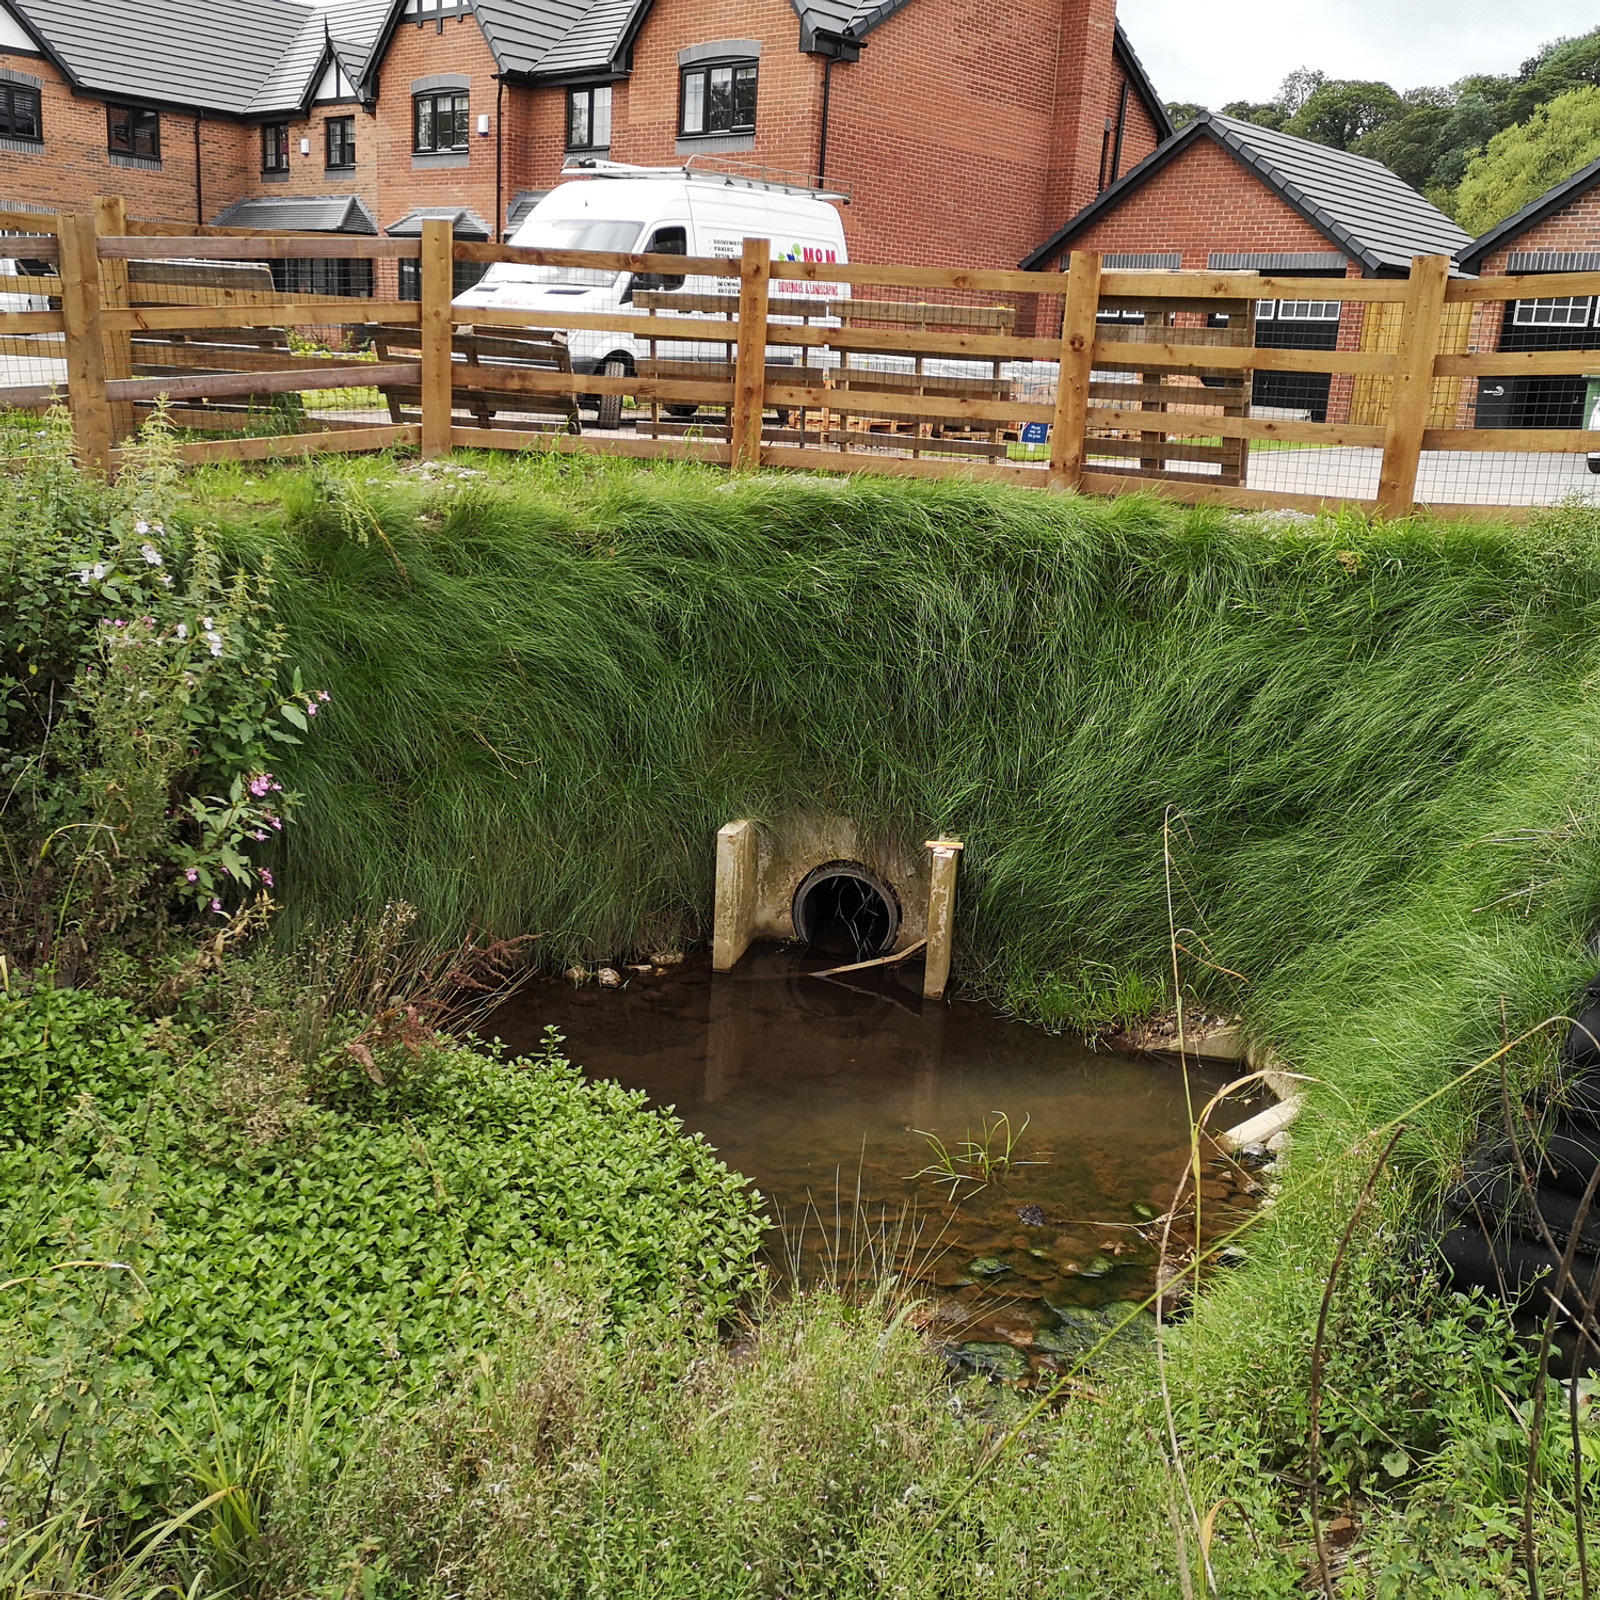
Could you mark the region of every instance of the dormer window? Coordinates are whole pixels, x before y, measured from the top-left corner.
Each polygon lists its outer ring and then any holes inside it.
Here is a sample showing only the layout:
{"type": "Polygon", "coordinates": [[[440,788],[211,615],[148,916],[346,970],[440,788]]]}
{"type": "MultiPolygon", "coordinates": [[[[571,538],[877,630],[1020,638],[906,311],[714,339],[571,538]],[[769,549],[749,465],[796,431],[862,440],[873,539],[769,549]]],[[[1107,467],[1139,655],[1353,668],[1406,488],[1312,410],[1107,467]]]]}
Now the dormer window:
{"type": "Polygon", "coordinates": [[[160,116],[154,109],[113,105],[107,107],[108,131],[108,150],[112,154],[160,160],[160,116]]]}
{"type": "Polygon", "coordinates": [[[681,71],[680,133],[685,136],[754,132],[755,128],[758,64],[754,59],[697,63],[681,71]]]}
{"type": "Polygon", "coordinates": [[[287,124],[275,123],[262,125],[262,169],[264,173],[289,171],[289,129],[287,124]]]}

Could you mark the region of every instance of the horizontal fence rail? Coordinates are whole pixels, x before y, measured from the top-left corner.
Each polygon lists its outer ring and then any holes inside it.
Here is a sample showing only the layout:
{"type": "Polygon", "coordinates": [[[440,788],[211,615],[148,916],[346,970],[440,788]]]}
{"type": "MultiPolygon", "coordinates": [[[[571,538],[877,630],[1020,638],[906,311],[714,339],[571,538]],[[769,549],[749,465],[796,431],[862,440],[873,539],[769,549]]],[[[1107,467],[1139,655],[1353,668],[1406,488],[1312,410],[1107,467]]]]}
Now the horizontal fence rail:
{"type": "Polygon", "coordinates": [[[1452,279],[1444,257],[1416,258],[1407,277],[1353,278],[1104,270],[1099,256],[1074,254],[1065,273],[774,260],[767,241],[747,240],[739,258],[535,249],[452,239],[447,222],[426,221],[418,238],[276,233],[137,221],[109,196],[89,216],[0,211],[0,404],[25,411],[65,399],[82,462],[115,471],[121,442],[162,402],[191,462],[409,446],[435,457],[458,447],[549,450],[924,477],[964,474],[1038,487],[1120,494],[1142,488],[1194,503],[1296,511],[1349,505],[1396,516],[1422,504],[1457,513],[1505,515],[1600,489],[1600,432],[1587,427],[1600,385],[1600,272],[1452,279]],[[543,280],[606,291],[599,308],[529,291],[543,280]],[[487,271],[506,299],[457,295],[464,277],[487,271]]]}

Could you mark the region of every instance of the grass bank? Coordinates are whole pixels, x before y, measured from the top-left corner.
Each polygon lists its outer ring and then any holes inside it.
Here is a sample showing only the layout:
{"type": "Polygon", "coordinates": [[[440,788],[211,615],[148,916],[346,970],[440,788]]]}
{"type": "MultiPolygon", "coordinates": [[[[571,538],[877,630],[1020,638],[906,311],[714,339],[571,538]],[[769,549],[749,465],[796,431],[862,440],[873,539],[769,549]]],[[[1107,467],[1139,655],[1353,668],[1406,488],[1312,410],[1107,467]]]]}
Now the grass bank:
{"type": "MultiPolygon", "coordinates": [[[[181,520],[222,571],[269,575],[274,656],[331,697],[274,769],[302,798],[292,826],[256,860],[276,876],[290,946],[408,901],[431,939],[537,937],[539,960],[565,964],[705,935],[714,829],[731,817],[813,808],[964,837],[961,979],[1046,1024],[1091,1024],[1140,1005],[1183,993],[1232,1010],[1310,1080],[1310,1103],[1277,1201],[1246,1241],[1248,1258],[1168,1340],[1165,1374],[1131,1356],[1011,1435],[1009,1400],[951,1398],[910,1324],[824,1303],[777,1313],[748,1370],[666,1309],[627,1352],[593,1356],[583,1304],[536,1311],[534,1333],[449,1393],[391,1416],[354,1455],[339,1493],[284,1495],[282,1585],[401,1595],[443,1593],[465,1572],[482,1594],[570,1592],[715,1592],[1165,1594],[1195,1572],[1206,1537],[1230,1593],[1290,1594],[1304,1574],[1310,1340],[1336,1238],[1373,1163],[1372,1131],[1402,1120],[1408,1131],[1346,1262],[1322,1413],[1325,1493],[1362,1524],[1350,1593],[1492,1592],[1513,1561],[1529,1373],[1501,1323],[1440,1294],[1411,1240],[1497,1081],[1470,1066],[1561,1008],[1592,963],[1583,946],[1599,912],[1595,815],[1600,520],[1554,511],[1527,528],[1262,518],[941,485],[727,477],[711,471],[467,458],[445,470],[361,459],[298,472],[210,468],[187,482],[181,520]],[[861,1490],[853,1405],[894,1457],[892,1501],[861,1490]],[[768,1428],[759,1394],[796,1396],[768,1428]]],[[[1570,1492],[1553,1442],[1537,1513],[1556,1592],[1573,1574],[1570,1492]]],[[[1548,1062],[1546,1033],[1517,1055],[1519,1077],[1548,1062]]]]}

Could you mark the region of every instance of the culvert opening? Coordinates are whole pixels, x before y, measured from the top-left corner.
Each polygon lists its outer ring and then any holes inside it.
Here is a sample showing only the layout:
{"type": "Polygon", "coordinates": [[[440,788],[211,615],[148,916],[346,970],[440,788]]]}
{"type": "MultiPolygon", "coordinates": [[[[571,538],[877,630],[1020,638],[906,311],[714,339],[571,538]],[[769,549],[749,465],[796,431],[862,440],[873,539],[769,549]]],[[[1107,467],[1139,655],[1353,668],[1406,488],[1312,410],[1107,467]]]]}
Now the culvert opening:
{"type": "Polygon", "coordinates": [[[859,863],[836,861],[821,865],[808,873],[797,889],[792,908],[795,933],[800,942],[827,955],[862,960],[888,953],[893,947],[900,925],[900,909],[894,891],[859,863]]]}

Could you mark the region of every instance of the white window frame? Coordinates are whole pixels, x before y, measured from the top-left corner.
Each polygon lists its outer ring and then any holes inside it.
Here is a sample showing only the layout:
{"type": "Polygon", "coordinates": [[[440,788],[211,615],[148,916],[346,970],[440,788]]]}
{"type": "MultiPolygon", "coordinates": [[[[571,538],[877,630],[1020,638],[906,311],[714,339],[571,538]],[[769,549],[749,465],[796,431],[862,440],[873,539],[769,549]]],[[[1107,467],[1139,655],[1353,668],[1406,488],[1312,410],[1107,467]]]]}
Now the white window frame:
{"type": "Polygon", "coordinates": [[[1276,320],[1338,322],[1342,315],[1342,302],[1335,301],[1291,300],[1281,300],[1277,303],[1276,320]]]}
{"type": "Polygon", "coordinates": [[[1514,302],[1513,325],[1523,327],[1578,328],[1588,327],[1591,321],[1594,297],[1586,296],[1564,296],[1519,301],[1514,302]]]}

